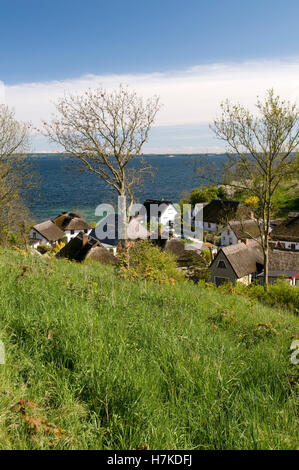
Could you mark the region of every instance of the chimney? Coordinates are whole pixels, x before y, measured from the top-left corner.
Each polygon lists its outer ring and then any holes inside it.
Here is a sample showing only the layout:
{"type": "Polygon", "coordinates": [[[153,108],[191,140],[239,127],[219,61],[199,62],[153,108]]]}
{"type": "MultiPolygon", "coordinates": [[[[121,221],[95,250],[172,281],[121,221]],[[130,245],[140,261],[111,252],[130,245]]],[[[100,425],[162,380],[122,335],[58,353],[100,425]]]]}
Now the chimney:
{"type": "Polygon", "coordinates": [[[89,237],[87,233],[86,235],[84,232],[82,242],[82,246],[85,246],[88,241],[89,237]]]}

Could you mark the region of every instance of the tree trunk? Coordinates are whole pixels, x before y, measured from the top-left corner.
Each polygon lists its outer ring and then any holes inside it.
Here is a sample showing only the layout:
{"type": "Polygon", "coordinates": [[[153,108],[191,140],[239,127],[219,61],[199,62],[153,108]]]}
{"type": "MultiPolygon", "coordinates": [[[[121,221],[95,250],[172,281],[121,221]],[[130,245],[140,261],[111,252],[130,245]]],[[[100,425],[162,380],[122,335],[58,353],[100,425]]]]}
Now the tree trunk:
{"type": "Polygon", "coordinates": [[[269,259],[269,251],[268,236],[265,243],[265,245],[266,245],[264,249],[264,288],[267,289],[268,287],[268,277],[269,269],[268,271],[269,259]]]}
{"type": "Polygon", "coordinates": [[[127,248],[127,219],[126,202],[126,198],[124,194],[120,194],[118,198],[118,228],[117,226],[118,232],[118,236],[120,241],[123,248],[127,248]]]}

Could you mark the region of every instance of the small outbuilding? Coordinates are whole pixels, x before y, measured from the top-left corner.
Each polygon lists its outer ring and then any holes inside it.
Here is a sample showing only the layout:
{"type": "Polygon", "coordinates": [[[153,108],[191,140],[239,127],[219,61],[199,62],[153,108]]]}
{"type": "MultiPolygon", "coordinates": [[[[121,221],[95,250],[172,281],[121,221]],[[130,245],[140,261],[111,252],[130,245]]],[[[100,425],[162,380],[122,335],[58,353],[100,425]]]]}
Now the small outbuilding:
{"type": "Polygon", "coordinates": [[[81,262],[87,259],[97,261],[103,264],[114,264],[118,261],[115,256],[105,248],[103,246],[100,242],[89,235],[84,233],[80,232],[77,236],[73,238],[57,253],[56,257],[63,257],[72,260],[76,261],[81,262]]]}

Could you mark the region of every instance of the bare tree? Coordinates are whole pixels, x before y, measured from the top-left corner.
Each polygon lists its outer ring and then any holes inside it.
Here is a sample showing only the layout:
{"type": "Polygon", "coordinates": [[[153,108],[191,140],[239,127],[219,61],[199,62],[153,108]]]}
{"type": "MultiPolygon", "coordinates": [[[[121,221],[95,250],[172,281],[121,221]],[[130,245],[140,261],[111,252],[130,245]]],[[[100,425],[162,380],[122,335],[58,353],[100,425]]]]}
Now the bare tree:
{"type": "MultiPolygon", "coordinates": [[[[117,90],[109,91],[101,88],[94,90],[88,89],[83,95],[66,95],[56,103],[56,109],[58,113],[51,122],[44,122],[43,133],[53,142],[59,144],[67,155],[80,161],[85,167],[107,183],[122,199],[127,198],[129,202],[129,209],[134,201],[134,186],[139,185],[146,174],[150,173],[150,167],[143,162],[138,166],[130,167],[130,162],[141,154],[143,144],[147,141],[151,126],[159,109],[159,97],[154,97],[146,101],[137,96],[136,92],[121,86],[117,90]]],[[[121,216],[125,228],[127,224],[126,215],[122,211],[121,216]]]]}
{"type": "Polygon", "coordinates": [[[256,212],[260,234],[260,242],[264,257],[264,284],[267,288],[268,280],[269,236],[271,215],[273,207],[273,197],[280,184],[290,178],[298,177],[299,160],[296,152],[299,142],[299,112],[295,104],[285,101],[274,95],[274,90],[269,89],[264,100],[258,99],[256,104],[257,116],[239,104],[234,105],[227,101],[221,105],[222,114],[220,118],[215,120],[211,127],[217,137],[225,141],[228,148],[228,161],[223,172],[224,178],[221,182],[236,189],[246,190],[250,196],[256,197],[256,212]]]}

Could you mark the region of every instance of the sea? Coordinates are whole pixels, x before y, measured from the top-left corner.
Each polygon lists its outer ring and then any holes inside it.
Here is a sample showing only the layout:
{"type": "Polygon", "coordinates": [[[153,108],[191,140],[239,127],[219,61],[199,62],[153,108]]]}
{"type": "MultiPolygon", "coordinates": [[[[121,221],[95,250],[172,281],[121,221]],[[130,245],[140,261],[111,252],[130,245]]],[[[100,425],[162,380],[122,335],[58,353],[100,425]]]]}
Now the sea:
{"type": "MultiPolygon", "coordinates": [[[[86,170],[74,160],[62,155],[54,154],[40,154],[30,156],[36,176],[37,186],[25,196],[25,201],[35,221],[39,222],[46,219],[53,218],[61,212],[66,211],[78,212],[90,222],[97,221],[95,210],[98,205],[103,203],[115,205],[117,199],[116,195],[103,180],[94,174],[86,170]]],[[[204,154],[206,155],[146,155],[136,158],[132,163],[133,167],[140,164],[140,159],[144,158],[146,164],[152,167],[153,175],[144,180],[143,184],[136,188],[136,202],[142,203],[146,198],[158,199],[162,198],[176,202],[180,201],[184,192],[189,191],[208,182],[199,177],[196,168],[202,165],[213,164],[216,168],[220,168],[226,157],[222,155],[204,154]]]]}

